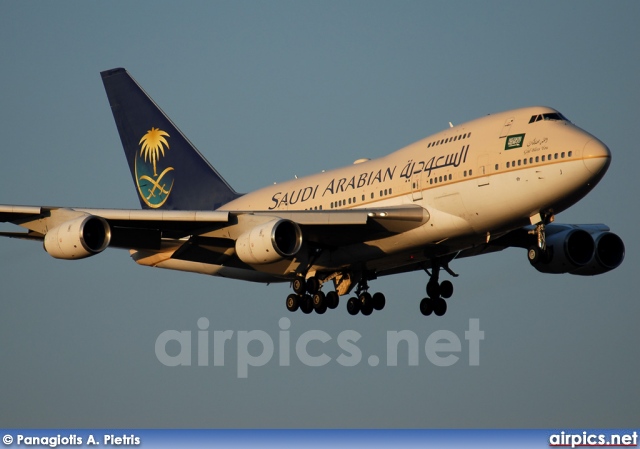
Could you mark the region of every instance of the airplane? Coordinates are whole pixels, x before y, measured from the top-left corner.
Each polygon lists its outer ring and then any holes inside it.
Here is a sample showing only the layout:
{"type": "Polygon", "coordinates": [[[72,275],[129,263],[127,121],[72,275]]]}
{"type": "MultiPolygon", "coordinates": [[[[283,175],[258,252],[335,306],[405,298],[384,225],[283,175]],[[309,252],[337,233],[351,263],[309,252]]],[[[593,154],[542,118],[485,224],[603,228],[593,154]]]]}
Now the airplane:
{"type": "Polygon", "coordinates": [[[455,260],[515,247],[525,249],[529,263],[540,272],[553,274],[598,275],[619,267],[626,253],[623,240],[603,224],[578,225],[554,223],[555,217],[587,195],[604,176],[611,162],[611,151],[602,141],[575,125],[554,108],[533,106],[492,114],[448,128],[378,159],[357,159],[352,165],[278,183],[244,194],[237,193],[209,163],[123,67],[100,72],[142,209],[135,210],[64,207],[0,205],[0,222],[10,222],[28,230],[19,232],[0,232],[2,236],[41,241],[46,251],[55,258],[72,260],[94,256],[109,247],[128,249],[133,260],[141,265],[263,283],[289,282],[293,292],[286,297],[287,310],[321,314],[338,306],[340,296],[351,295],[345,304],[349,315],[370,315],[386,306],[384,293],[369,293],[369,282],[383,276],[422,270],[427,273],[426,296],[418,302],[421,314],[443,316],[454,290],[451,280],[440,281],[441,269],[453,277],[459,276],[448,266],[455,260]]]}

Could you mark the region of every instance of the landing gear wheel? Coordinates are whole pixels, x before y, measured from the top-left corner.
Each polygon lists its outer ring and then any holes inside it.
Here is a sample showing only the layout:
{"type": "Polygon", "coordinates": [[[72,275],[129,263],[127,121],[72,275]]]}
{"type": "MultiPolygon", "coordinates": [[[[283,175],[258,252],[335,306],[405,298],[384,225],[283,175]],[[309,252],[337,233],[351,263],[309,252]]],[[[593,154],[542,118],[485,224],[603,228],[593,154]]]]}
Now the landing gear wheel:
{"type": "Polygon", "coordinates": [[[299,296],[296,294],[290,294],[289,296],[288,294],[286,301],[286,305],[287,309],[291,312],[294,312],[298,310],[299,306],[299,296]]]}
{"type": "Polygon", "coordinates": [[[300,299],[300,309],[301,309],[303,313],[308,314],[312,312],[314,310],[313,305],[312,299],[310,295],[303,295],[300,299]]]}
{"type": "Polygon", "coordinates": [[[312,296],[313,303],[313,306],[316,311],[320,308],[324,307],[325,312],[327,307],[327,306],[325,298],[326,298],[324,293],[320,291],[319,291],[312,296]]]}
{"type": "Polygon", "coordinates": [[[312,295],[316,294],[319,290],[320,286],[320,283],[317,277],[310,277],[306,282],[306,291],[312,295]]]}
{"type": "Polygon", "coordinates": [[[431,298],[427,297],[421,300],[420,305],[420,309],[421,313],[425,316],[430,316],[433,311],[433,307],[431,298]]]}
{"type": "Polygon", "coordinates": [[[438,316],[442,316],[446,313],[447,309],[447,304],[445,300],[441,298],[439,298],[432,301],[433,305],[433,312],[438,316]]]}
{"type": "Polygon", "coordinates": [[[440,296],[443,298],[449,298],[452,296],[453,292],[453,285],[450,281],[446,280],[440,284],[440,296]]]}
{"type": "Polygon", "coordinates": [[[363,306],[367,305],[371,305],[372,307],[372,297],[368,292],[364,292],[360,294],[358,299],[359,299],[362,305],[363,306]]]}
{"type": "Polygon", "coordinates": [[[364,293],[361,293],[358,299],[361,303],[361,313],[366,316],[370,315],[372,313],[373,309],[373,300],[371,295],[367,292],[362,292],[364,293]]]}
{"type": "Polygon", "coordinates": [[[329,291],[331,292],[327,293],[326,298],[327,307],[331,309],[335,309],[338,306],[339,302],[339,295],[334,291],[329,291]]]}
{"type": "Polygon", "coordinates": [[[315,312],[318,314],[324,314],[327,310],[327,305],[324,303],[323,303],[319,306],[314,308],[315,312]]]}
{"type": "Polygon", "coordinates": [[[347,310],[350,315],[357,315],[360,310],[361,306],[361,302],[355,297],[351,297],[347,302],[347,310]]]}
{"type": "Polygon", "coordinates": [[[294,292],[298,294],[299,295],[303,295],[306,291],[306,284],[305,280],[301,277],[297,277],[293,280],[292,285],[294,292]]]}
{"type": "Polygon", "coordinates": [[[372,298],[373,304],[373,308],[376,310],[382,310],[386,303],[385,295],[379,292],[374,294],[372,298]]]}
{"type": "Polygon", "coordinates": [[[366,316],[370,316],[373,311],[373,306],[370,304],[366,304],[361,306],[361,313],[366,316]]]}
{"type": "Polygon", "coordinates": [[[532,266],[536,266],[540,263],[544,263],[547,259],[547,253],[538,246],[531,246],[528,250],[527,256],[529,261],[532,266]]]}
{"type": "Polygon", "coordinates": [[[435,298],[440,296],[440,285],[439,285],[437,280],[430,280],[427,284],[426,289],[427,295],[432,298],[435,298]]]}

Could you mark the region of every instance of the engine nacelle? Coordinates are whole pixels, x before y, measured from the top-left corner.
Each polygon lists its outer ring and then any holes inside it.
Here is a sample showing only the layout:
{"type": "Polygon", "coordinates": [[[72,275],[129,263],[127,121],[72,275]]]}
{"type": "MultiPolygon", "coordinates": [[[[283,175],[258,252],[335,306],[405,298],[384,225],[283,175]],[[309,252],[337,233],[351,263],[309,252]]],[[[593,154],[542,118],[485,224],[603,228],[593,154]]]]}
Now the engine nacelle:
{"type": "Polygon", "coordinates": [[[106,220],[100,217],[86,215],[64,223],[48,231],[45,236],[44,241],[44,248],[54,258],[71,260],[85,258],[101,252],[109,245],[111,238],[111,230],[106,220]]]}
{"type": "Polygon", "coordinates": [[[625,253],[625,247],[621,238],[615,234],[610,232],[604,232],[593,235],[595,246],[595,251],[594,256],[588,264],[576,270],[571,272],[571,274],[587,276],[601,274],[617,268],[621,264],[624,259],[625,253]]]}
{"type": "Polygon", "coordinates": [[[595,245],[594,240],[590,233],[582,229],[570,229],[547,237],[546,241],[547,249],[547,254],[531,264],[540,272],[557,274],[573,272],[577,269],[584,267],[591,262],[594,257],[595,245]]]}
{"type": "Polygon", "coordinates": [[[248,264],[264,264],[276,262],[285,258],[294,256],[300,250],[302,243],[302,233],[299,227],[296,223],[289,220],[281,219],[276,219],[257,226],[241,235],[237,240],[235,246],[237,256],[244,262],[248,264]]]}

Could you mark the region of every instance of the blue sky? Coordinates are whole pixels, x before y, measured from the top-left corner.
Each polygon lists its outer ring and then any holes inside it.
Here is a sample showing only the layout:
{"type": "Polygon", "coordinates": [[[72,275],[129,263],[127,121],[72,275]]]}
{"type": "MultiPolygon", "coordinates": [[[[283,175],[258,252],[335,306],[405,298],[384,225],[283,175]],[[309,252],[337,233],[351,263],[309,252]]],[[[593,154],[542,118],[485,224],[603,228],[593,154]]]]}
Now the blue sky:
{"type": "MultiPolygon", "coordinates": [[[[0,163],[0,203],[121,208],[140,207],[98,72],[121,66],[127,69],[236,190],[246,192],[274,182],[348,164],[357,158],[381,156],[449,126],[494,112],[530,105],[550,105],[606,143],[614,155],[608,174],[588,197],[556,218],[559,223],[606,223],[626,241],[626,262],[614,272],[592,278],[540,274],[529,266],[524,251],[515,250],[454,262],[456,290],[445,318],[424,318],[417,309],[428,277],[421,272],[376,280],[371,289],[387,294],[386,309],[369,317],[349,317],[343,306],[322,316],[287,313],[283,302],[290,289],[284,285],[265,285],[138,267],[125,251],[113,250],[83,261],[68,262],[51,259],[36,242],[0,240],[0,359],[0,427],[623,427],[637,425],[640,412],[638,401],[638,237],[636,129],[640,116],[638,2],[456,2],[380,1],[322,2],[0,2],[0,130],[3,140],[0,163]],[[248,379],[237,379],[236,342],[241,331],[262,330],[278,344],[283,316],[289,319],[292,344],[309,329],[326,332],[333,340],[308,346],[310,352],[330,355],[332,362],[322,367],[307,367],[292,356],[291,366],[279,366],[277,355],[263,367],[250,369],[248,379]],[[166,367],[159,362],[153,349],[158,336],[168,330],[198,332],[198,319],[209,319],[208,332],[234,330],[224,366],[166,367]],[[444,329],[457,335],[463,344],[459,362],[448,368],[432,365],[422,351],[418,366],[408,366],[401,353],[397,367],[368,365],[370,354],[385,360],[387,331],[413,331],[423,345],[432,333],[444,329]],[[358,331],[363,361],[352,368],[338,364],[340,332],[358,331]],[[479,366],[468,366],[464,335],[471,319],[478,319],[486,338],[481,343],[479,366]]],[[[258,355],[259,344],[248,349],[258,355]]]]}

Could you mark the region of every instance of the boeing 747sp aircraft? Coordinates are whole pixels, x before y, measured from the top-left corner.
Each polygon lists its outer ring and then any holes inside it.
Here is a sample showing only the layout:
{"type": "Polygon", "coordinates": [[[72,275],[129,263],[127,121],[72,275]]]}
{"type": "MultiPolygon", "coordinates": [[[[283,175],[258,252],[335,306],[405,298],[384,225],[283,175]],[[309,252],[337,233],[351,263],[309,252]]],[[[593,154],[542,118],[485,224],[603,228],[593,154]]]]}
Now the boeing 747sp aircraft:
{"type": "Polygon", "coordinates": [[[133,260],[140,265],[206,274],[262,283],[288,282],[294,291],[285,299],[288,310],[322,314],[338,305],[340,296],[352,294],[346,305],[349,313],[369,315],[385,306],[385,295],[369,293],[369,283],[378,277],[423,269],[429,276],[424,299],[417,302],[423,315],[443,315],[454,289],[450,280],[440,281],[441,269],[456,277],[449,265],[456,259],[517,247],[525,249],[530,264],[540,272],[597,275],[619,267],[624,258],[624,243],[603,224],[567,225],[553,223],[555,216],[587,195],[606,173],[612,156],[606,144],[573,124],[558,111],[547,107],[530,107],[489,115],[442,131],[378,159],[358,159],[352,165],[269,186],[247,194],[236,193],[126,71],[120,67],[101,73],[142,210],[0,205],[0,220],[26,228],[27,232],[0,232],[4,236],[43,241],[45,251],[57,259],[79,259],[95,255],[110,247],[128,249],[133,260]]]}

